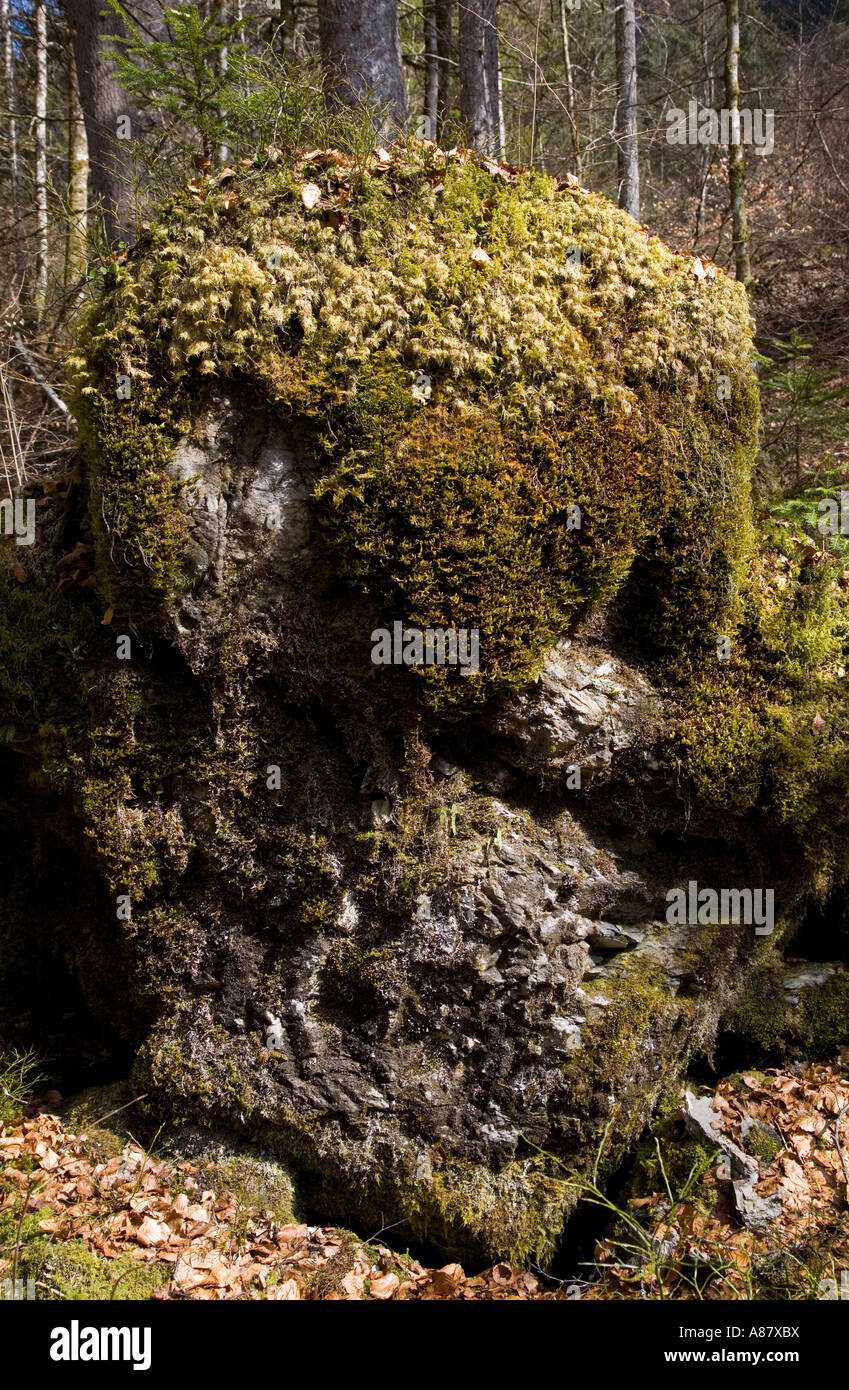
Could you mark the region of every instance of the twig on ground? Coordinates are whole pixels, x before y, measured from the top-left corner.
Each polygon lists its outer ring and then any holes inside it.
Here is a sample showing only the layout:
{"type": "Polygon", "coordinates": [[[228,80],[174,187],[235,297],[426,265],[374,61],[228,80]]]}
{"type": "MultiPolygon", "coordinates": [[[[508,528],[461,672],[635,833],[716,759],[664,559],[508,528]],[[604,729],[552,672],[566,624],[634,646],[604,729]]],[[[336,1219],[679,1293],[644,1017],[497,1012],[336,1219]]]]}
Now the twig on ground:
{"type": "Polygon", "coordinates": [[[65,416],[71,426],[76,425],[76,421],[67,405],[50,385],[41,369],[36,362],[23,342],[19,335],[15,335],[14,342],[15,347],[22,358],[30,376],[34,379],[50,402],[65,416]]]}

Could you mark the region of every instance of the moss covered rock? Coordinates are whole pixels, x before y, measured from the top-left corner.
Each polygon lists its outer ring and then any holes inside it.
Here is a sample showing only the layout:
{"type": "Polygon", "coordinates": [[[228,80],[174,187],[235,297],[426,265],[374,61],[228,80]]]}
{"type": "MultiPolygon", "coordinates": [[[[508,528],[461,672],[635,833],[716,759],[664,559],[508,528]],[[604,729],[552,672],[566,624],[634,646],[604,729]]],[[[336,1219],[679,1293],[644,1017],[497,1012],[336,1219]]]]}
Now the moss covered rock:
{"type": "Polygon", "coordinates": [[[794,924],[804,897],[846,874],[845,804],[849,709],[833,699],[825,733],[813,717],[826,694],[839,695],[842,601],[837,576],[768,527],[756,537],[748,485],[758,417],[745,294],[719,272],[667,250],[624,214],[586,190],[410,143],[357,168],[335,151],[241,168],[180,190],[133,250],[110,263],[81,321],[75,364],[83,439],[81,481],[46,507],[24,586],[1,548],[0,721],[15,733],[0,749],[0,795],[30,856],[62,870],[67,902],[53,913],[13,842],[0,848],[12,890],[0,931],[0,963],[34,941],[78,981],[87,1005],[136,1053],[133,1088],[157,1114],[250,1137],[302,1178],[322,1218],[395,1228],[474,1257],[547,1258],[575,1199],[565,1168],[614,1167],[693,1052],[710,1048],[719,1020],[766,949],[745,920],[667,921],[668,889],[685,884],[764,887],[775,893],[775,941],[794,924]],[[477,629],[481,667],[373,664],[373,632],[477,629]]]}
{"type": "MultiPolygon", "coordinates": [[[[193,497],[185,468],[174,477],[173,444],[204,428],[204,406],[231,383],[272,415],[309,483],[317,517],[344,582],[366,593],[383,617],[429,628],[479,628],[485,660],[478,680],[449,682],[444,669],[426,671],[425,694],[435,705],[475,702],[534,673],[551,641],[590,603],[615,593],[640,555],[647,569],[639,622],[658,643],[698,647],[733,620],[748,542],[748,488],[758,415],[744,290],[689,258],[675,255],[601,197],[539,175],[492,171],[465,153],[447,156],[414,142],[399,150],[389,169],[357,170],[341,157],[316,153],[292,169],[250,168],[182,190],[129,256],[112,265],[82,327],[77,369],[88,447],[92,521],[99,555],[111,561],[102,592],[137,618],[157,602],[168,612],[197,584],[197,509],[220,523],[201,565],[219,581],[244,569],[244,546],[220,544],[222,487],[211,486],[208,466],[193,497]]],[[[278,474],[275,500],[265,491],[236,500],[236,522],[260,504],[271,528],[285,482],[278,474]]]]}

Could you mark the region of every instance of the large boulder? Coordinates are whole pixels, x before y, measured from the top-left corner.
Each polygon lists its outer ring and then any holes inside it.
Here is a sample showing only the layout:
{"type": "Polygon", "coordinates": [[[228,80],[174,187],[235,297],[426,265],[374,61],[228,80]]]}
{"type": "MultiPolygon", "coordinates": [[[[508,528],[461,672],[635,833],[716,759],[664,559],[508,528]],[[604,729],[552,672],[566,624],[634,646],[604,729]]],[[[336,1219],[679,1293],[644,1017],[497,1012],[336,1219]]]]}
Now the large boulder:
{"type": "Polygon", "coordinates": [[[829,761],[811,755],[785,775],[787,741],[811,725],[814,675],[771,638],[777,606],[820,595],[795,617],[811,670],[820,656],[805,613],[827,628],[832,592],[797,559],[785,564],[780,591],[753,536],[748,480],[758,424],[745,293],[720,273],[671,252],[606,201],[579,188],[412,142],[360,168],[332,150],[287,168],[275,157],[182,189],[133,250],[112,262],[81,323],[76,363],[83,436],[82,485],[45,503],[43,533],[21,585],[6,550],[0,633],[4,801],[16,831],[2,849],[9,900],[0,959],[9,990],[38,992],[23,957],[65,970],[93,1016],[106,1021],[135,1059],[134,1084],[162,1114],[255,1140],[296,1168],[329,1218],[393,1226],[481,1256],[547,1257],[575,1200],[569,1167],[614,1167],[695,1049],[707,1048],[761,941],[749,920],[668,920],[669,889],[691,884],[774,890],[776,941],[808,892],[845,874],[840,826],[824,832],[806,790],[844,786],[845,739],[835,725],[829,761]],[[479,634],[480,666],[374,664],[375,632],[459,629],[479,634]],[[44,886],[50,874],[65,886],[59,907],[44,886]]]}

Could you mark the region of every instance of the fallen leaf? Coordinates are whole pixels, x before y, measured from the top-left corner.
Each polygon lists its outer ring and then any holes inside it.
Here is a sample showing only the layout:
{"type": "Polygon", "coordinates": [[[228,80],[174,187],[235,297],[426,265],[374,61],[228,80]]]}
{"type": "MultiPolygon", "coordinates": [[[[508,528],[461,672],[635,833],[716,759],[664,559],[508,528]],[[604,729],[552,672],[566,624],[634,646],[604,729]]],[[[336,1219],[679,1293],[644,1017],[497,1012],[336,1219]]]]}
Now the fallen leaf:
{"type": "Polygon", "coordinates": [[[366,1274],[360,1272],[355,1269],[350,1271],[340,1282],[340,1287],[345,1293],[350,1300],[357,1300],[362,1297],[365,1285],[366,1274]]]}
{"type": "Polygon", "coordinates": [[[145,1216],[135,1233],[136,1240],[144,1247],[151,1247],[165,1243],[169,1240],[171,1233],[169,1228],[163,1223],[158,1222],[149,1216],[145,1216]]]}
{"type": "Polygon", "coordinates": [[[392,1297],[399,1287],[400,1282],[397,1275],[393,1273],[387,1273],[370,1281],[370,1292],[373,1297],[380,1299],[387,1299],[392,1297]]]}

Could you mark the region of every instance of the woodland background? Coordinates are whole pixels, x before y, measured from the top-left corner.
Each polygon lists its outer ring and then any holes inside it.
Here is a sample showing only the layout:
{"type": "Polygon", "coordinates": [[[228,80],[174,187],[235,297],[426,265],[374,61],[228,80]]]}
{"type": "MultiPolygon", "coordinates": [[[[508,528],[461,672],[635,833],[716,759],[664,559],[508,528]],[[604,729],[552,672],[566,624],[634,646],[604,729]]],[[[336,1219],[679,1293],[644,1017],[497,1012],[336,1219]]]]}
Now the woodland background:
{"type": "Polygon", "coordinates": [[[202,169],[277,148],[388,143],[402,130],[449,146],[467,143],[488,154],[578,180],[618,200],[674,248],[714,260],[749,283],[757,322],[766,418],[762,482],[792,484],[809,464],[840,461],[849,342],[846,273],[849,248],[849,12],[840,0],[549,0],[229,0],[164,11],[158,0],[63,0],[0,0],[2,63],[0,186],[0,372],[2,464],[9,479],[64,462],[72,445],[63,362],[76,306],[167,191],[202,169]],[[694,102],[717,111],[732,104],[774,112],[775,150],[667,142],[668,112],[694,102]]]}

